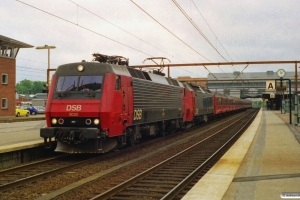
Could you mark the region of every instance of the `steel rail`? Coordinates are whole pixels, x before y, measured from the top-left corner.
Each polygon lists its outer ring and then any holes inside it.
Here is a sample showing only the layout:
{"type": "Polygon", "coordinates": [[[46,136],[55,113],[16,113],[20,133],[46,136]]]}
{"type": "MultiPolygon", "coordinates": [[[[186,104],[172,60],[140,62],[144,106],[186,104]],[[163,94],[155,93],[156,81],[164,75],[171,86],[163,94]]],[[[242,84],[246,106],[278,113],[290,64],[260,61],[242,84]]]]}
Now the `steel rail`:
{"type": "MultiPolygon", "coordinates": [[[[28,179],[24,178],[20,180],[20,178],[18,181],[12,182],[8,184],[0,186],[0,192],[3,190],[7,190],[7,189],[15,187],[26,183],[31,181],[40,179],[42,176],[40,175],[44,174],[45,176],[52,175],[52,174],[55,175],[55,174],[61,172],[57,170],[52,170],[48,175],[45,173],[37,174],[33,176],[28,177],[28,179]]],[[[39,161],[16,167],[0,171],[0,174],[3,178],[3,175],[15,172],[20,172],[20,170],[28,169],[29,168],[34,168],[32,167],[37,166],[40,164],[46,163],[48,162],[56,159],[60,157],[56,157],[50,159],[39,161]]],[[[238,116],[233,116],[233,118],[238,118],[241,114],[236,115],[238,116]]],[[[226,123],[227,120],[223,121],[219,123],[221,124],[226,123]]],[[[90,161],[92,160],[87,161],[86,159],[82,164],[86,164],[84,162],[92,162],[90,161]]],[[[67,165],[64,170],[62,167],[61,171],[63,171],[67,169],[68,167],[67,165]]],[[[216,126],[209,128],[208,130],[215,127],[216,126]]],[[[69,156],[67,155],[62,155],[61,157],[65,156],[69,156]]],[[[78,186],[77,186],[74,188],[78,188],[78,186]]],[[[74,166],[76,165],[75,163],[74,166]]]]}
{"type": "Polygon", "coordinates": [[[23,170],[31,168],[37,166],[41,164],[46,164],[44,163],[50,162],[54,160],[62,157],[66,156],[68,155],[63,155],[55,157],[42,160],[34,162],[33,162],[19,166],[14,167],[6,169],[0,171],[0,177],[4,176],[6,174],[17,172],[21,170],[23,170]]]}
{"type": "MultiPolygon", "coordinates": [[[[21,179],[6,184],[0,185],[0,192],[13,188],[17,187],[18,186],[23,185],[27,183],[32,182],[39,179],[46,177],[49,177],[53,175],[57,175],[59,173],[67,170],[71,168],[72,169],[76,168],[74,167],[79,167],[83,165],[85,165],[90,162],[96,161],[98,158],[99,157],[95,157],[82,161],[80,161],[76,163],[65,166],[45,172],[37,174],[21,179]]],[[[34,166],[38,164],[39,163],[34,163],[34,166]]],[[[28,167],[30,166],[25,166],[28,167]]],[[[47,162],[49,162],[48,160],[47,162]]],[[[14,168],[13,170],[15,170],[14,168]]],[[[7,171],[9,171],[8,169],[7,171]]]]}
{"type": "MultiPolygon", "coordinates": [[[[144,160],[151,158],[153,154],[150,154],[140,159],[135,159],[131,161],[126,162],[125,166],[123,164],[115,166],[113,170],[109,169],[101,172],[101,175],[93,175],[93,178],[89,178],[86,180],[80,181],[80,183],[74,183],[70,185],[69,185],[67,190],[58,190],[51,192],[43,197],[37,198],[41,200],[51,199],[65,194],[75,190],[79,190],[81,188],[85,185],[99,180],[120,170],[133,164],[141,162],[144,160]]],[[[231,116],[227,119],[221,118],[208,122],[202,127],[206,130],[204,131],[200,131],[199,134],[194,135],[187,138],[183,140],[176,142],[175,146],[179,145],[186,142],[186,140],[192,140],[196,137],[205,132],[213,129],[227,123],[237,118],[241,118],[244,114],[245,113],[238,113],[238,114],[231,116]],[[212,123],[216,123],[218,124],[211,127],[209,127],[205,128],[203,127],[212,123]]],[[[172,147],[168,145],[169,146],[165,146],[165,148],[161,149],[156,149],[158,150],[155,154],[160,154],[170,148],[172,147]]],[[[191,130],[193,129],[188,129],[191,130]]]]}
{"type": "Polygon", "coordinates": [[[218,155],[222,153],[223,150],[231,144],[246,126],[251,122],[256,115],[258,111],[256,111],[247,122],[247,123],[242,127],[224,144],[212,155],[202,164],[197,168],[183,180],[169,192],[163,197],[162,196],[161,200],[170,200],[172,199],[181,191],[193,180],[194,180],[196,176],[201,173],[202,170],[217,157],[218,157],[218,155]]]}
{"type": "Polygon", "coordinates": [[[164,161],[152,167],[141,173],[114,187],[110,189],[105,192],[90,198],[90,200],[94,200],[105,199],[109,198],[121,191],[132,185],[138,181],[144,178],[163,167],[169,163],[175,160],[180,157],[184,154],[190,151],[199,145],[218,134],[219,133],[229,127],[233,125],[238,121],[241,119],[238,119],[238,120],[228,125],[215,133],[184,150],[171,157],[164,161]]]}

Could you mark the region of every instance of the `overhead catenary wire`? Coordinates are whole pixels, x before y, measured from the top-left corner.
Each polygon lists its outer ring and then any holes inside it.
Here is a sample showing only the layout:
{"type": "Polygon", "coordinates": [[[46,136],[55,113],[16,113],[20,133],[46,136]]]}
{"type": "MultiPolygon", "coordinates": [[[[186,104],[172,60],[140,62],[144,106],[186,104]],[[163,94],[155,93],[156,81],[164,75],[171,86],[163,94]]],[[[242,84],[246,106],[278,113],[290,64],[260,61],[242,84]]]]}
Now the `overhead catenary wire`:
{"type": "MultiPolygon", "coordinates": [[[[187,46],[192,50],[205,59],[210,62],[213,62],[207,58],[200,53],[185,42],[171,31],[162,24],[157,20],[153,17],[147,12],[132,0],[130,1],[146,14],[152,19],[156,22],[171,34],[187,46]]],[[[205,66],[206,71],[207,69],[210,74],[211,72],[206,68],[205,66]]]]}
{"type": "MultiPolygon", "coordinates": [[[[19,73],[15,74],[18,76],[19,75],[23,75],[27,77],[40,77],[38,78],[42,77],[46,78],[46,76],[41,76],[40,74],[36,75],[28,74],[19,73]]],[[[46,82],[45,80],[44,82],[46,82]]]]}
{"type": "MultiPolygon", "coordinates": [[[[126,30],[115,24],[109,21],[97,14],[78,4],[71,0],[69,0],[69,1],[86,11],[92,14],[108,23],[117,28],[128,34],[137,39],[160,51],[161,51],[175,58],[176,57],[163,50],[157,47],[142,39],[126,30]]],[[[179,60],[182,62],[184,61],[179,60]]],[[[77,23],[78,25],[78,22],[77,23]]]]}
{"type": "Polygon", "coordinates": [[[162,24],[147,12],[132,0],[129,0],[135,5],[146,14],[152,19],[156,22],[171,34],[187,46],[199,55],[208,61],[211,62],[211,61],[200,53],[185,42],[171,31],[162,24]]]}
{"type": "MultiPolygon", "coordinates": [[[[56,15],[52,13],[46,11],[24,2],[20,0],[15,0],[25,5],[33,8],[40,11],[52,16],[69,23],[77,26],[88,31],[98,35],[112,41],[129,48],[136,51],[144,54],[151,57],[155,57],[154,56],[142,51],[128,45],[111,38],[86,27],[78,24],[78,23],[79,22],[75,23],[62,17],[56,15]]],[[[195,74],[191,72],[190,72],[188,73],[195,74]]],[[[184,71],[186,71],[185,69],[184,71]]]]}
{"type": "MultiPolygon", "coordinates": [[[[229,58],[230,58],[232,62],[233,60],[223,45],[216,35],[207,21],[202,14],[197,6],[193,0],[191,0],[191,1],[199,13],[203,19],[205,23],[206,23],[210,30],[212,32],[216,39],[224,50],[229,58]]],[[[235,71],[237,71],[235,67],[232,65],[232,66],[235,71]]]]}
{"type": "MultiPolygon", "coordinates": [[[[241,76],[239,75],[244,73],[242,72],[250,65],[248,64],[244,67],[243,71],[242,69],[241,71],[234,79],[231,83],[235,82],[233,81],[237,79],[237,77],[240,77],[241,80],[243,80],[241,76]]],[[[248,81],[249,83],[249,80],[248,81]]]]}
{"type": "MultiPolygon", "coordinates": [[[[157,47],[142,39],[126,30],[115,24],[104,18],[97,14],[82,6],[71,0],[68,0],[77,6],[77,8],[79,7],[95,16],[101,19],[115,27],[130,35],[135,38],[158,50],[184,63],[187,63],[172,55],[170,54],[164,50],[161,49],[157,47]]],[[[195,74],[187,70],[180,68],[180,69],[189,73],[193,74],[195,74]]],[[[78,14],[77,16],[77,25],[78,23],[78,14]]],[[[195,75],[197,75],[196,73],[195,75]]],[[[78,10],[77,11],[78,13],[78,10]]]]}
{"type": "MultiPolygon", "coordinates": [[[[32,73],[26,74],[28,73],[22,73],[18,72],[17,71],[16,76],[20,78],[17,79],[22,79],[19,77],[25,77],[25,79],[32,78],[46,78],[46,76],[38,74],[34,75],[32,73]]],[[[46,82],[47,81],[39,80],[38,81],[46,82]]]]}
{"type": "Polygon", "coordinates": [[[45,78],[48,76],[41,74],[41,72],[45,72],[43,73],[46,74],[47,69],[39,69],[31,67],[22,66],[20,65],[16,65],[16,75],[19,76],[34,77],[45,78]]]}
{"type": "MultiPolygon", "coordinates": [[[[37,61],[33,60],[26,59],[18,57],[15,59],[20,60],[25,60],[30,62],[41,63],[47,65],[49,64],[46,62],[37,61]]],[[[57,64],[53,64],[52,61],[50,65],[53,66],[59,66],[57,64]]]]}
{"type": "Polygon", "coordinates": [[[207,21],[202,14],[197,6],[193,0],[190,1],[194,4],[194,5],[201,16],[211,31],[215,37],[216,39],[224,50],[228,56],[231,60],[232,62],[233,60],[227,51],[218,38],[214,32],[211,27],[208,23],[207,21]]]}
{"type": "Polygon", "coordinates": [[[15,0],[23,4],[33,8],[50,15],[64,21],[77,26],[88,31],[98,35],[107,39],[114,42],[129,48],[136,51],[144,54],[148,56],[154,56],[152,55],[151,55],[135,48],[118,41],[109,37],[99,33],[93,30],[83,26],[75,23],[71,21],[56,15],[48,12],[46,11],[29,4],[24,2],[20,0],[15,0]]]}
{"type": "MultiPolygon", "coordinates": [[[[228,61],[216,48],[210,41],[197,25],[195,23],[184,10],[176,1],[177,0],[172,0],[173,2],[181,12],[193,26],[198,32],[212,48],[226,61],[228,62],[228,61]]],[[[219,69],[225,74],[226,74],[227,77],[229,77],[221,68],[219,69]]]]}
{"type": "Polygon", "coordinates": [[[218,51],[206,36],[201,30],[193,21],[180,5],[175,1],[177,0],[172,0],[177,7],[182,13],[189,21],[200,34],[207,42],[224,60],[228,62],[226,58],[218,51]]]}
{"type": "Polygon", "coordinates": [[[26,69],[32,71],[45,71],[48,69],[40,69],[29,67],[22,66],[18,65],[16,65],[17,68],[21,68],[26,69]]]}
{"type": "MultiPolygon", "coordinates": [[[[37,78],[35,77],[42,78],[47,78],[47,76],[45,74],[47,73],[47,69],[38,69],[33,67],[29,67],[16,64],[16,75],[20,77],[32,77],[37,78]],[[45,73],[43,74],[40,73],[43,72],[45,73]],[[21,70],[21,74],[20,72],[21,70]],[[29,73],[26,73],[27,72],[29,73]]],[[[47,65],[49,63],[44,62],[31,60],[18,57],[17,60],[25,60],[30,62],[39,63],[47,65]]],[[[55,64],[50,64],[53,66],[58,66],[55,64]]],[[[40,80],[38,81],[42,81],[44,80],[40,80]]]]}

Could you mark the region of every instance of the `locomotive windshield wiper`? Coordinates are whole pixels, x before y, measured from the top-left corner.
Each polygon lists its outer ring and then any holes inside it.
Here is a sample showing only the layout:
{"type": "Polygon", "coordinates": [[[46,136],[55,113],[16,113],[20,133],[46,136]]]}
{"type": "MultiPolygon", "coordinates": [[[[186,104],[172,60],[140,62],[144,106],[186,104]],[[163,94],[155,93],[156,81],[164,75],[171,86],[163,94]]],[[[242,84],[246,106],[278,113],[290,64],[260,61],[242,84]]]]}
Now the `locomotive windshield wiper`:
{"type": "Polygon", "coordinates": [[[60,97],[66,96],[64,95],[67,94],[67,92],[73,89],[74,87],[75,89],[75,85],[74,84],[72,85],[63,92],[59,93],[58,94],[59,98],[60,97]]]}
{"type": "Polygon", "coordinates": [[[95,97],[96,93],[95,92],[90,90],[89,88],[84,88],[82,85],[83,89],[80,91],[83,91],[89,96],[95,97]]]}
{"type": "Polygon", "coordinates": [[[83,88],[80,90],[83,91],[87,94],[88,94],[88,96],[96,97],[94,96],[96,95],[95,92],[90,93],[92,92],[90,92],[91,90],[89,87],[90,84],[85,84],[85,86],[83,85],[83,81],[82,79],[81,86],[79,87],[83,88]],[[87,88],[84,87],[87,86],[87,88]]]}

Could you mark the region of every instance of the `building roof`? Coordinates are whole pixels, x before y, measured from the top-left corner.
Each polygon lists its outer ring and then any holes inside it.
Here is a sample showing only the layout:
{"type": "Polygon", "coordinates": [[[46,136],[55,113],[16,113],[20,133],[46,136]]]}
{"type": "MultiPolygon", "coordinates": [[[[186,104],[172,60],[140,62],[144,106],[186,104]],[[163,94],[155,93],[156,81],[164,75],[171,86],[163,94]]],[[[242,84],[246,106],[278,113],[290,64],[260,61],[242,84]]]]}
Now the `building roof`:
{"type": "Polygon", "coordinates": [[[0,46],[5,45],[9,45],[20,48],[31,48],[35,46],[33,46],[20,41],[7,37],[0,35],[0,46]]]}
{"type": "MultiPolygon", "coordinates": [[[[266,79],[278,79],[280,78],[276,75],[276,71],[257,72],[246,72],[240,73],[239,71],[235,71],[232,73],[218,73],[208,74],[207,80],[210,81],[231,80],[235,79],[237,81],[245,79],[250,79],[254,81],[255,81],[255,79],[259,80],[266,79]]],[[[295,72],[286,72],[284,79],[295,79],[295,72]]]]}

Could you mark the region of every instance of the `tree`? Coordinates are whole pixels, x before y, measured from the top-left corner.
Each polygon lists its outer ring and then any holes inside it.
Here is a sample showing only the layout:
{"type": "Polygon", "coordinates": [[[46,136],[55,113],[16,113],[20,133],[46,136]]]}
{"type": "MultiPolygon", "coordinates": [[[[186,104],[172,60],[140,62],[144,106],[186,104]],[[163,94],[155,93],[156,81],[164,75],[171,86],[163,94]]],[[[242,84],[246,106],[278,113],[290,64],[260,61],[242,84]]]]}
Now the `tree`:
{"type": "Polygon", "coordinates": [[[42,93],[43,88],[44,89],[43,85],[46,84],[46,81],[32,81],[25,79],[16,84],[16,91],[20,94],[31,94],[42,93]]]}

